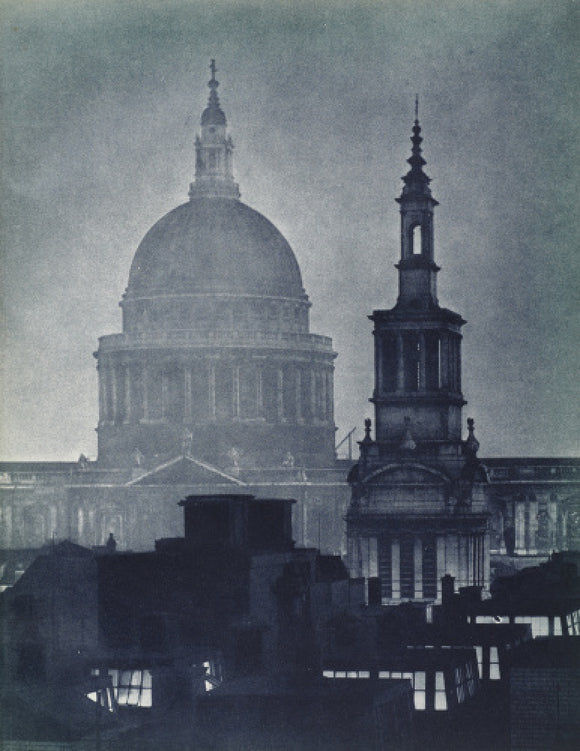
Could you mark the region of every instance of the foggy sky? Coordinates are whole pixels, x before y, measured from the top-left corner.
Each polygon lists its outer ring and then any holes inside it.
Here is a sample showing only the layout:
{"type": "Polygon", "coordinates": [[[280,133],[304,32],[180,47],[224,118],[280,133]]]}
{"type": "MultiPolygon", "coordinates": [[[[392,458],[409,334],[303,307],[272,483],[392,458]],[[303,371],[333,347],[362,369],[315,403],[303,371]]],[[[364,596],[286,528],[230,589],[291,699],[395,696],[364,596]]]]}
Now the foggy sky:
{"type": "Polygon", "coordinates": [[[427,168],[436,200],[435,241],[440,304],[464,315],[463,389],[484,456],[578,454],[578,148],[578,3],[560,0],[450,1],[250,2],[54,1],[4,1],[1,17],[2,81],[2,293],[6,323],[2,363],[4,407],[0,452],[2,459],[76,459],[80,453],[96,456],[97,382],[93,353],[99,336],[121,331],[119,301],[126,285],[132,257],[143,235],[161,216],[185,200],[194,172],[194,139],[208,96],[209,58],[217,59],[220,98],[235,145],[234,170],[245,202],[267,216],[289,240],[299,262],[312,306],[311,331],[331,336],[337,353],[335,379],[338,438],[372,415],[372,326],[366,315],[396,302],[399,231],[398,197],[408,165],[414,96],[418,92],[427,168]]]}

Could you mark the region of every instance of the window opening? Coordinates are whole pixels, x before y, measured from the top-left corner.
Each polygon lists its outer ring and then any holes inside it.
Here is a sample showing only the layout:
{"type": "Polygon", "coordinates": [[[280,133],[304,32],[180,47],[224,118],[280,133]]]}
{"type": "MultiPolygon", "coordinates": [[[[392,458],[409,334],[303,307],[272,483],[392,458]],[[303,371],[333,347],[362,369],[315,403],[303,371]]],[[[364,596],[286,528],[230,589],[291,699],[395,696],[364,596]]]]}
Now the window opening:
{"type": "Polygon", "coordinates": [[[412,229],[412,253],[415,255],[420,255],[422,252],[422,230],[421,225],[415,225],[412,229]]]}
{"type": "Polygon", "coordinates": [[[498,647],[496,646],[490,646],[490,657],[489,676],[490,680],[500,680],[501,677],[499,660],[498,647]]]}
{"type": "Polygon", "coordinates": [[[447,699],[445,689],[445,679],[443,671],[436,671],[435,676],[435,710],[440,711],[447,711],[447,699]]]}
{"type": "Polygon", "coordinates": [[[117,703],[120,706],[134,706],[143,708],[152,706],[152,676],[150,670],[124,670],[112,669],[107,672],[111,677],[117,703]]]}

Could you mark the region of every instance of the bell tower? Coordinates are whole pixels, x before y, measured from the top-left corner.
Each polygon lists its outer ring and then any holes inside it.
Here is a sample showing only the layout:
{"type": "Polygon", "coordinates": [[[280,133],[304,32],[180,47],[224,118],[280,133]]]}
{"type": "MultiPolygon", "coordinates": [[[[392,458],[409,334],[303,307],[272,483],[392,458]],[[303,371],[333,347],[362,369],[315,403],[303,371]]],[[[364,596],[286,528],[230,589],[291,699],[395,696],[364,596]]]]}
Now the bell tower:
{"type": "Polygon", "coordinates": [[[432,196],[421,148],[422,140],[416,102],[409,167],[400,198],[400,259],[396,266],[399,278],[399,294],[394,308],[373,311],[375,354],[375,383],[371,401],[375,408],[375,437],[371,436],[371,420],[365,422],[365,437],[360,443],[360,459],[348,475],[353,495],[347,516],[348,558],[352,576],[380,579],[382,601],[386,604],[403,600],[435,601],[441,599],[441,577],[450,573],[460,586],[488,587],[489,579],[489,554],[484,470],[476,457],[479,444],[474,434],[473,420],[468,420],[468,437],[462,441],[462,408],[465,403],[461,388],[461,329],[465,322],[459,314],[438,305],[436,281],[439,270],[434,257],[434,210],[438,203],[432,196]]]}
{"type": "Polygon", "coordinates": [[[438,305],[436,281],[439,268],[434,261],[434,210],[438,203],[431,194],[430,179],[422,169],[426,163],[421,152],[422,139],[416,104],[416,113],[412,138],[412,154],[408,161],[410,169],[403,178],[404,186],[400,197],[396,199],[400,206],[401,242],[400,260],[396,265],[399,277],[399,296],[394,309],[374,311],[370,319],[374,322],[375,352],[375,386],[372,401],[375,406],[376,436],[378,441],[394,445],[401,441],[407,420],[411,421],[413,439],[429,443],[435,453],[458,453],[461,437],[461,408],[465,403],[461,391],[461,328],[465,322],[460,315],[438,305]]]}

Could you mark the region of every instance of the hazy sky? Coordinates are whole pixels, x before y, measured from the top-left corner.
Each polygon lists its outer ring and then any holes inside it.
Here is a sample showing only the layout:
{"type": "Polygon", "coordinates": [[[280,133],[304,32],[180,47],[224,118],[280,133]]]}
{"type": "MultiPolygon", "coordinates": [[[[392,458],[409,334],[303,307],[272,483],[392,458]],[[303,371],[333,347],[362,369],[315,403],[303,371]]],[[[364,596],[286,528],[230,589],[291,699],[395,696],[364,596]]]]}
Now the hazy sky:
{"type": "Polygon", "coordinates": [[[5,328],[2,363],[4,406],[0,452],[3,459],[76,459],[80,453],[96,455],[97,381],[93,353],[100,335],[121,331],[119,301],[126,285],[132,257],[141,238],[158,218],[185,200],[194,172],[194,137],[206,102],[209,58],[216,57],[221,100],[236,147],[234,167],[244,201],[267,216],[289,240],[301,266],[305,287],[312,302],[311,331],[332,336],[336,351],[336,420],[340,436],[372,414],[372,331],[369,312],[395,304],[399,230],[398,197],[409,154],[414,94],[419,93],[427,169],[439,205],[435,221],[440,303],[464,315],[463,390],[469,403],[464,416],[474,416],[482,456],[578,454],[578,121],[578,2],[559,0],[440,0],[436,3],[411,0],[173,2],[86,0],[3,0],[1,13],[2,253],[5,328]]]}

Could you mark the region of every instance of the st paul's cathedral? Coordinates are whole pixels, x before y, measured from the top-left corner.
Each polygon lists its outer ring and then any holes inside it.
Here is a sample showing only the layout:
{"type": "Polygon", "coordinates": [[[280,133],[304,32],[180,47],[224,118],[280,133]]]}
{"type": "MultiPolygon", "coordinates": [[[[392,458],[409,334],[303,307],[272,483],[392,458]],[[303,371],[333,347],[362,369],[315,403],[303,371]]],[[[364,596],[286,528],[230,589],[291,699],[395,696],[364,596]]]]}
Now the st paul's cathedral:
{"type": "Polygon", "coordinates": [[[121,303],[123,332],[101,337],[95,354],[99,384],[98,458],[92,462],[0,462],[0,549],[25,550],[65,539],[90,547],[103,545],[111,532],[120,550],[148,550],[156,539],[181,535],[180,500],[192,494],[233,493],[294,500],[293,535],[297,544],[345,556],[353,576],[379,577],[383,602],[440,599],[440,577],[449,573],[462,585],[490,586],[490,565],[518,568],[545,559],[554,550],[580,549],[580,461],[576,459],[480,457],[473,421],[463,417],[464,400],[461,379],[461,315],[440,306],[437,296],[434,230],[436,202],[424,169],[421,130],[417,115],[412,130],[412,151],[400,198],[401,245],[398,263],[399,295],[394,308],[372,312],[375,353],[374,424],[367,420],[358,461],[336,458],[333,381],[336,354],[328,337],[309,331],[310,303],[292,247],[268,219],[242,202],[233,167],[233,144],[219,99],[215,65],[212,60],[209,98],[194,145],[195,173],[187,201],[156,221],[136,250],[121,303]]]}

